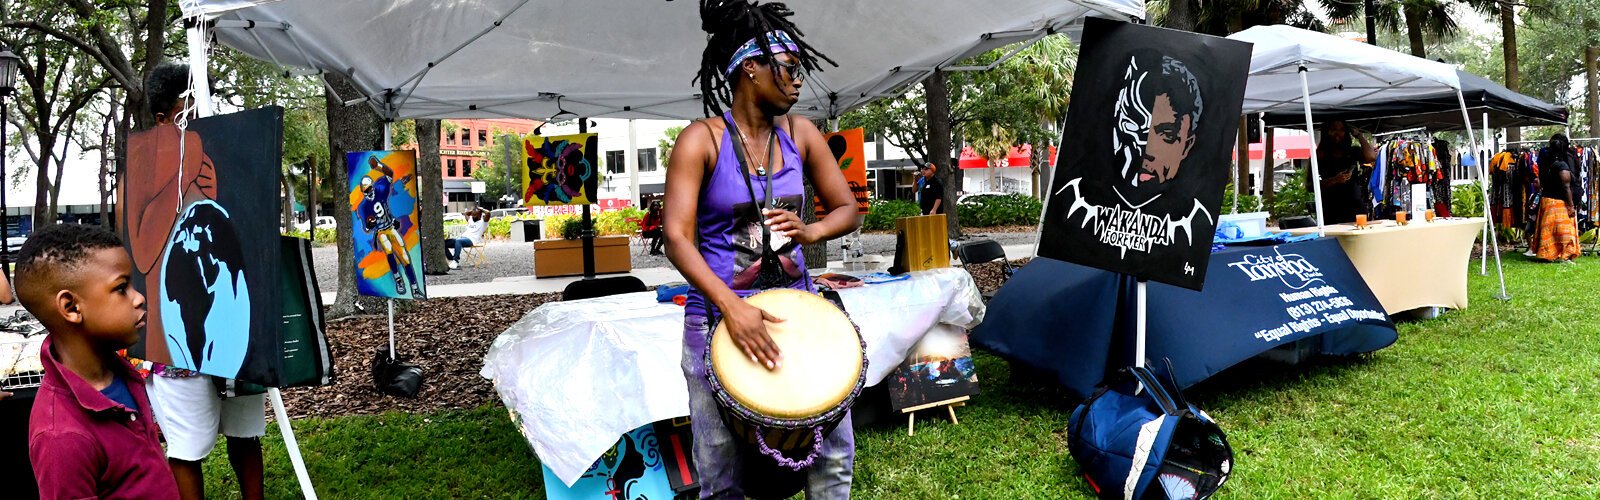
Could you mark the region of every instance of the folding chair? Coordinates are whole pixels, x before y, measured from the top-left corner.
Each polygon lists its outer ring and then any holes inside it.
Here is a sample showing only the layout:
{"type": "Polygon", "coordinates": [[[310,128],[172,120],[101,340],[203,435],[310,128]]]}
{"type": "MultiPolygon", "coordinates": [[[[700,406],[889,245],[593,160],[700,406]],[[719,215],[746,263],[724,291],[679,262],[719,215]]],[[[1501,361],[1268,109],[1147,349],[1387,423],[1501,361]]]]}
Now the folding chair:
{"type": "Polygon", "coordinates": [[[462,248],[462,260],[468,263],[475,268],[480,266],[486,263],[486,256],[484,252],[484,246],[475,245],[462,248]]]}
{"type": "MultiPolygon", "coordinates": [[[[957,255],[963,265],[979,264],[997,261],[1001,263],[1002,272],[1005,280],[1009,280],[1013,274],[1015,269],[1007,258],[1002,246],[993,240],[987,239],[975,239],[959,245],[956,250],[957,255]]],[[[983,298],[986,303],[993,297],[993,292],[983,293],[983,298]]]]}
{"type": "Polygon", "coordinates": [[[647,291],[647,288],[639,278],[632,276],[617,276],[603,278],[579,280],[571,283],[563,290],[562,301],[568,301],[595,298],[621,294],[647,291]]]}

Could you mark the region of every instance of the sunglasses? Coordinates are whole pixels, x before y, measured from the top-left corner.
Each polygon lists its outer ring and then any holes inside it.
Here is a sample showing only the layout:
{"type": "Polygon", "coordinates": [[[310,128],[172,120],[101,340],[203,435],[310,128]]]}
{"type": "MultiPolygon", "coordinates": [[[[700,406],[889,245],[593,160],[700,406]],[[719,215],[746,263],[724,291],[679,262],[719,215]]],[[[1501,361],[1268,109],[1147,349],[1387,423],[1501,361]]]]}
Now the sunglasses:
{"type": "Polygon", "coordinates": [[[787,76],[792,81],[802,81],[806,79],[805,70],[800,61],[789,62],[773,57],[767,59],[770,64],[774,64],[782,69],[787,76]]]}

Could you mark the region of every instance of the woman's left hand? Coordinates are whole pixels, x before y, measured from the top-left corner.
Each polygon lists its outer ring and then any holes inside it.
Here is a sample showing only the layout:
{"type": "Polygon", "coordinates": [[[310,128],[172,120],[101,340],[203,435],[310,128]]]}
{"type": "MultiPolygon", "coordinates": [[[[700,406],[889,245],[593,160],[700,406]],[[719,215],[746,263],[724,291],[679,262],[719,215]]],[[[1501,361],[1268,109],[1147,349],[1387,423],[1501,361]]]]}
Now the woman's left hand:
{"type": "Polygon", "coordinates": [[[819,239],[808,229],[810,228],[794,211],[774,209],[765,209],[762,215],[767,218],[764,222],[772,232],[781,234],[802,244],[809,244],[816,243],[819,239]]]}

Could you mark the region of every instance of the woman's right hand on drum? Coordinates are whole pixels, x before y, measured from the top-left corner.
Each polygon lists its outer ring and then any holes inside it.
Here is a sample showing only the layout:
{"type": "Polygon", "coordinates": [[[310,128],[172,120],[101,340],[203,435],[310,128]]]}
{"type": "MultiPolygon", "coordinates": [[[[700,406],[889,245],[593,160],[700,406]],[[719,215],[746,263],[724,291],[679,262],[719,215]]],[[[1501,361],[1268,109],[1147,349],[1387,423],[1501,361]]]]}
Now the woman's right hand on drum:
{"type": "Polygon", "coordinates": [[[736,301],[733,306],[724,310],[723,320],[727,322],[729,335],[735,344],[754,362],[770,370],[774,370],[781,366],[781,352],[768,334],[765,326],[766,322],[778,323],[785,321],[743,301],[736,301]]]}

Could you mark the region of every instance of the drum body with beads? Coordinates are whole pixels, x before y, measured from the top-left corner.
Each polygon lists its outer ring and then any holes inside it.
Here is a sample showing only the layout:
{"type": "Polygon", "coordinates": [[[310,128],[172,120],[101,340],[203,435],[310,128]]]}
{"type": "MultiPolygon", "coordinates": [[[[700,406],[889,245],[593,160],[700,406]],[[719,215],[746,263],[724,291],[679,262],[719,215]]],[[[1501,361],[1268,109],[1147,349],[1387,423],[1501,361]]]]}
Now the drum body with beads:
{"type": "Polygon", "coordinates": [[[857,328],[839,307],[817,295],[796,289],[773,289],[745,298],[746,302],[784,321],[766,324],[767,332],[782,353],[782,366],[770,371],[754,362],[733,342],[726,325],[719,319],[712,330],[707,357],[707,373],[725,423],[738,438],[784,466],[796,470],[808,467],[818,454],[822,439],[836,427],[864,386],[866,370],[865,344],[857,328]]]}

